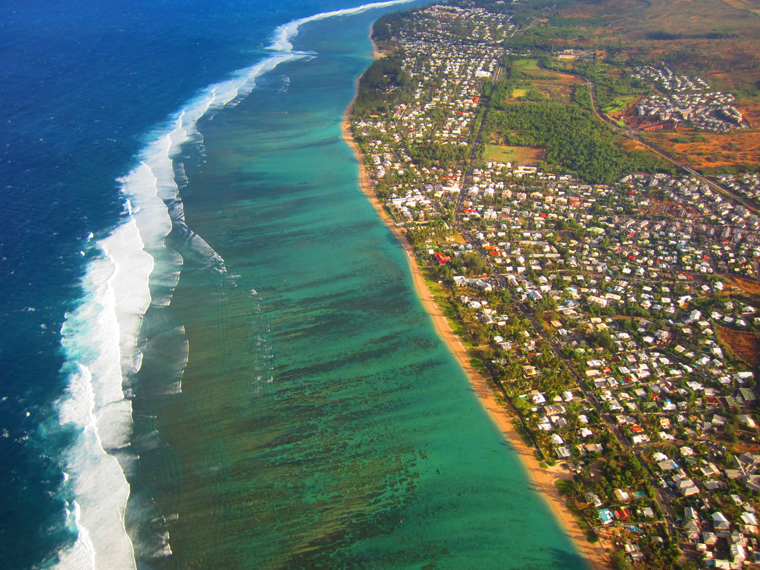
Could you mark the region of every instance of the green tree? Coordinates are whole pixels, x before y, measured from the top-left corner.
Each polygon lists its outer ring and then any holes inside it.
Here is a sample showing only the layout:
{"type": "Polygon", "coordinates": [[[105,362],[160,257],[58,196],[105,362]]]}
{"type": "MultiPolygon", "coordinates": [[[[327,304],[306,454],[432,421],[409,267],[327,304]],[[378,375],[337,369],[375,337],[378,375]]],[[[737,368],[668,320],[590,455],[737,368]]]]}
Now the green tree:
{"type": "Polygon", "coordinates": [[[610,558],[611,567],[615,570],[633,570],[633,566],[623,552],[615,550],[611,555],[610,558]]]}

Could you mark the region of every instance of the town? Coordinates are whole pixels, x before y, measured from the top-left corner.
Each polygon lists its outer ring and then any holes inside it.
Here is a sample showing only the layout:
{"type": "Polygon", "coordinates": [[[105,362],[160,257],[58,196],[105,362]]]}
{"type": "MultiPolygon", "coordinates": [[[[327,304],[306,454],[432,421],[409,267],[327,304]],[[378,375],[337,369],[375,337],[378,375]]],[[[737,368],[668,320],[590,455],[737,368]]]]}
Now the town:
{"type": "MultiPolygon", "coordinates": [[[[588,93],[579,79],[562,83],[528,59],[510,60],[509,39],[520,31],[509,15],[461,5],[431,6],[382,19],[375,24],[375,38],[386,52],[382,86],[362,85],[351,118],[351,130],[373,190],[396,225],[403,228],[435,297],[455,322],[474,364],[486,374],[546,468],[561,467],[569,475],[557,481],[560,492],[591,543],[602,542],[614,568],[738,568],[760,560],[757,510],[760,506],[760,393],[756,388],[760,323],[760,227],[758,174],[747,173],[707,179],[695,172],[630,171],[610,183],[591,182],[546,162],[539,148],[510,148],[512,161],[491,155],[486,125],[498,93],[513,69],[562,86],[551,92],[568,104],[588,93]],[[375,109],[362,90],[380,89],[390,107],[375,109]]],[[[630,72],[669,94],[641,97],[631,104],[640,116],[690,124],[717,133],[748,126],[728,95],[712,91],[703,79],[676,75],[666,67],[647,66],[630,72]]],[[[555,56],[565,61],[579,57],[570,49],[555,56]]],[[[511,100],[518,106],[526,94],[514,91],[511,100]]]]}
{"type": "Polygon", "coordinates": [[[734,95],[711,91],[704,79],[674,75],[667,66],[661,69],[647,66],[633,70],[632,77],[642,79],[646,78],[654,82],[657,87],[670,95],[655,95],[639,100],[635,106],[639,117],[653,117],[660,121],[671,121],[675,123],[686,122],[702,130],[719,133],[726,132],[738,127],[747,128],[747,124],[740,111],[730,105],[735,99],[734,95]]]}

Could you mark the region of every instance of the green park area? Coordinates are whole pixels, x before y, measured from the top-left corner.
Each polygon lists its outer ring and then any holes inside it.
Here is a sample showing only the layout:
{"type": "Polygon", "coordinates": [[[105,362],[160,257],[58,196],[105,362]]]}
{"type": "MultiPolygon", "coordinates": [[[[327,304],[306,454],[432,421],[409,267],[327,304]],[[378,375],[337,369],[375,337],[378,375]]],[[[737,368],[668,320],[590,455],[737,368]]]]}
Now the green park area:
{"type": "Polygon", "coordinates": [[[517,146],[491,145],[487,145],[484,154],[484,160],[495,162],[525,164],[533,164],[544,159],[544,153],[543,149],[537,148],[517,146]]]}
{"type": "Polygon", "coordinates": [[[605,113],[612,114],[624,111],[628,106],[636,100],[637,96],[635,95],[616,96],[611,102],[603,107],[602,110],[605,113]]]}
{"type": "Polygon", "coordinates": [[[516,73],[521,73],[534,79],[557,79],[557,74],[551,71],[540,68],[536,59],[526,59],[524,60],[517,60],[512,63],[512,70],[516,73]]]}

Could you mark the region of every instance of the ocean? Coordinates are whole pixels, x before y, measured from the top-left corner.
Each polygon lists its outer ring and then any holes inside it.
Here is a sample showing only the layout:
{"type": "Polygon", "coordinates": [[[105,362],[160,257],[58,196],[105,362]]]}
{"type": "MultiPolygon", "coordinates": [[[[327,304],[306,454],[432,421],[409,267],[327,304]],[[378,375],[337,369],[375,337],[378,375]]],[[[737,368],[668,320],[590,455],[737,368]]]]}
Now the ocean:
{"type": "Polygon", "coordinates": [[[341,136],[340,122],[359,76],[371,62],[370,25],[382,13],[411,6],[392,2],[358,6],[347,0],[290,2],[181,0],[116,2],[11,0],[0,6],[0,97],[4,144],[0,149],[0,267],[3,327],[0,331],[0,492],[0,558],[8,569],[423,568],[583,568],[583,562],[530,482],[528,475],[479,402],[457,362],[443,344],[414,292],[405,254],[359,189],[357,161],[341,136]]]}

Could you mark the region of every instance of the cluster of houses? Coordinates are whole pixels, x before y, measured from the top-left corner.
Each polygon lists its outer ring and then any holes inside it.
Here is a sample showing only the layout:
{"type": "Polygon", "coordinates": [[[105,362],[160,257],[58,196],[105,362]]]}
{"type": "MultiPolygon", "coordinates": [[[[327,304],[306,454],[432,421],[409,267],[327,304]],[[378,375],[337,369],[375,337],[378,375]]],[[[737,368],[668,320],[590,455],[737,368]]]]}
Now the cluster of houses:
{"type": "Polygon", "coordinates": [[[756,173],[746,173],[739,175],[722,175],[718,176],[718,180],[726,187],[736,194],[754,201],[760,205],[760,176],[756,173]]]}
{"type": "Polygon", "coordinates": [[[633,78],[648,80],[655,84],[658,88],[664,91],[679,93],[705,90],[709,90],[709,84],[699,77],[691,78],[686,76],[674,74],[668,67],[663,65],[662,67],[644,66],[636,67],[631,74],[633,78]]]}
{"type": "MultiPolygon", "coordinates": [[[[582,512],[601,535],[616,534],[631,561],[646,564],[648,544],[662,540],[658,527],[681,533],[680,547],[715,567],[733,567],[753,559],[757,526],[754,497],[760,492],[760,456],[742,452],[730,457],[726,445],[734,436],[747,445],[760,434],[755,405],[760,399],[753,372],[734,358],[721,339],[728,333],[760,332],[760,305],[746,293],[732,297],[732,276],[755,279],[760,251],[760,218],[753,211],[695,177],[632,174],[609,186],[583,184],[569,175],[542,171],[538,166],[481,161],[474,164],[464,185],[463,164],[415,164],[411,145],[420,140],[468,146],[481,80],[495,71],[500,50],[493,41],[495,29],[509,29],[507,17],[457,7],[434,6],[413,14],[414,26],[399,37],[407,55],[403,65],[412,76],[414,100],[386,115],[355,123],[370,177],[387,191],[386,203],[396,220],[427,235],[417,255],[451,281],[456,300],[486,333],[492,364],[509,370],[504,386],[545,457],[563,462],[575,471],[594,470],[619,437],[626,441],[647,472],[645,480],[593,478],[595,483],[584,490],[582,512]],[[476,41],[464,42],[451,33],[451,26],[463,17],[477,30],[476,41]],[[483,257],[477,273],[466,268],[472,256],[483,257]],[[647,544],[638,539],[649,533],[647,544]]],[[[666,68],[647,68],[637,72],[678,96],[716,99],[704,81],[674,75],[666,68]]],[[[756,199],[758,175],[723,177],[720,181],[736,193],[756,199]]]]}
{"type": "MultiPolygon", "coordinates": [[[[724,230],[750,218],[739,204],[725,209],[724,199],[715,200],[716,192],[695,179],[644,175],[625,176],[615,187],[583,185],[569,177],[539,172],[517,178],[506,164],[488,163],[473,172],[478,183],[467,190],[462,226],[469,229],[476,248],[441,243],[427,252],[445,250],[451,256],[485,250],[496,273],[504,276],[512,298],[530,305],[550,298],[555,308],[547,325],[557,347],[568,352],[586,387],[645,462],[675,511],[693,503],[702,515],[720,509],[740,534],[741,519],[724,510],[721,501],[695,503],[709,494],[727,495],[730,481],[742,482],[747,499],[760,488],[760,474],[756,475],[754,464],[738,474],[733,464],[727,468],[707,444],[725,434],[729,416],[743,431],[754,434],[754,374],[734,369],[717,338],[715,327],[760,331],[760,320],[756,307],[724,297],[724,281],[706,278],[720,271],[742,273],[740,265],[719,266],[738,246],[724,249],[724,230]],[[659,200],[644,196],[654,189],[664,191],[668,202],[680,202],[666,219],[646,219],[659,200]],[[587,338],[604,330],[611,335],[612,350],[591,346],[587,338]],[[577,238],[557,229],[557,221],[573,222],[587,234],[577,238]],[[695,308],[692,301],[708,299],[714,302],[695,308]],[[664,446],[676,446],[677,454],[663,450],[664,446]],[[701,214],[693,206],[705,204],[701,214]]],[[[537,387],[520,395],[529,404],[523,417],[546,453],[577,468],[604,454],[609,428],[596,417],[584,393],[571,384],[550,393],[539,389],[547,368],[536,363],[536,331],[505,332],[514,326],[514,318],[495,313],[483,299],[484,293],[498,287],[498,280],[455,276],[455,285],[467,290],[458,299],[476,312],[476,319],[491,326],[493,345],[521,364],[518,382],[537,387]]],[[[603,529],[642,529],[659,519],[643,486],[618,489],[608,496],[591,489],[597,524],[603,529]]],[[[741,553],[731,555],[732,542],[723,541],[724,533],[715,533],[715,540],[689,539],[689,546],[705,560],[727,560],[730,565],[741,559],[741,553]]],[[[643,558],[635,538],[628,537],[626,550],[634,562],[643,558]]]]}
{"type": "MultiPolygon", "coordinates": [[[[725,449],[717,449],[710,442],[723,438],[732,422],[749,437],[756,431],[754,373],[734,369],[718,340],[715,328],[760,329],[757,308],[723,296],[723,281],[707,281],[706,253],[714,257],[710,246],[691,245],[698,231],[705,237],[708,223],[696,225],[672,220],[649,220],[623,214],[634,202],[642,208],[634,216],[648,211],[655,200],[642,199],[641,191],[654,187],[700,191],[695,180],[659,176],[654,186],[648,176],[625,177],[615,189],[583,185],[537,172],[533,178],[520,180],[519,189],[507,182],[498,209],[484,191],[468,194],[473,236],[482,250],[487,251],[497,272],[505,276],[512,298],[530,304],[550,298],[555,306],[547,325],[557,347],[572,355],[574,368],[582,375],[587,394],[569,383],[561,390],[541,391],[541,379],[548,371],[536,363],[536,334],[529,329],[507,336],[515,318],[495,314],[480,300],[488,280],[455,277],[456,285],[472,292],[460,296],[493,331],[492,343],[521,365],[519,381],[538,387],[519,396],[528,403],[523,416],[544,452],[579,469],[604,454],[609,428],[597,417],[585,394],[592,395],[641,457],[673,512],[699,513],[697,518],[680,518],[678,529],[688,541],[685,546],[704,561],[731,566],[752,558],[752,536],[756,534],[746,513],[754,515],[752,496],[760,490],[760,456],[738,456],[727,465],[725,449]],[[588,229],[603,225],[605,234],[592,232],[577,240],[533,223],[549,224],[551,213],[588,229]],[[612,345],[608,350],[590,345],[588,338],[603,331],[609,333],[612,345]],[[730,496],[742,497],[743,512],[726,509],[730,496]],[[696,309],[691,301],[713,297],[711,305],[696,309]],[[721,528],[712,527],[712,516],[720,512],[721,528]],[[610,237],[613,247],[599,248],[604,237],[610,237]],[[532,219],[537,211],[548,214],[546,218],[532,219]]],[[[633,562],[644,560],[635,535],[661,520],[644,485],[585,492],[601,533],[616,529],[626,533],[626,551],[633,562]]],[[[506,165],[485,166],[480,173],[486,187],[494,187],[506,165]]]]}
{"type": "Polygon", "coordinates": [[[466,7],[439,5],[432,5],[421,12],[423,17],[417,21],[424,25],[431,23],[426,30],[422,29],[414,33],[436,32],[438,30],[448,31],[452,29],[449,25],[441,25],[442,22],[460,24],[455,30],[457,36],[472,43],[486,43],[490,44],[504,40],[507,32],[515,28],[509,23],[511,16],[489,12],[483,8],[474,6],[466,7]],[[461,23],[473,28],[465,29],[466,37],[463,32],[461,23]]]}
{"type": "Polygon", "coordinates": [[[681,230],[681,238],[676,243],[683,258],[686,253],[691,253],[693,262],[686,256],[683,271],[699,271],[703,273],[733,273],[744,277],[757,278],[755,260],[760,254],[760,216],[706,184],[694,178],[683,177],[679,178],[663,174],[657,174],[653,176],[633,175],[622,179],[629,187],[639,192],[654,188],[660,189],[664,200],[679,207],[675,213],[688,222],[681,230]],[[693,240],[705,244],[700,248],[686,245],[693,240]]]}
{"type": "Polygon", "coordinates": [[[635,69],[631,76],[652,81],[668,95],[655,95],[639,100],[635,106],[638,118],[651,118],[664,122],[669,121],[676,124],[685,123],[705,131],[717,133],[727,132],[738,127],[747,128],[741,112],[731,105],[735,98],[733,94],[710,91],[706,82],[700,78],[692,78],[674,75],[668,67],[656,68],[646,66],[635,69]]]}
{"type": "MultiPolygon", "coordinates": [[[[721,468],[698,452],[691,445],[681,445],[675,460],[658,451],[651,454],[650,460],[656,463],[662,474],[661,483],[681,499],[678,511],[681,533],[695,555],[708,567],[732,569],[744,568],[748,564],[760,562],[760,552],[757,541],[758,529],[757,512],[752,500],[745,495],[727,490],[727,481],[743,479],[747,489],[757,491],[759,487],[751,479],[757,475],[743,475],[746,470],[755,473],[760,456],[749,453],[744,453],[731,459],[729,467],[721,468]]],[[[713,444],[706,453],[714,457],[722,450],[713,444]]],[[[716,415],[715,424],[719,426],[725,424],[725,418],[716,415]]],[[[755,392],[744,390],[753,398],[755,392]]]]}
{"type": "MultiPolygon", "coordinates": [[[[505,32],[514,29],[507,16],[488,13],[479,8],[462,8],[442,6],[434,6],[412,15],[414,32],[399,31],[398,38],[405,55],[402,65],[416,83],[410,104],[401,104],[389,116],[375,117],[354,124],[356,133],[370,139],[373,144],[370,172],[376,180],[384,179],[388,173],[403,175],[408,169],[417,169],[409,157],[394,150],[402,143],[408,144],[435,142],[442,144],[468,146],[484,79],[491,79],[498,66],[502,51],[499,45],[505,32]],[[459,21],[466,21],[473,29],[467,37],[453,33],[452,28],[459,21]]],[[[426,172],[418,173],[422,180],[440,182],[448,179],[457,180],[457,173],[434,167],[428,167],[426,172]]]]}
{"type": "Polygon", "coordinates": [[[559,60],[572,61],[579,59],[593,60],[595,57],[595,50],[589,50],[573,49],[571,48],[562,50],[556,53],[555,57],[559,60]]]}
{"type": "Polygon", "coordinates": [[[502,231],[528,230],[539,231],[540,241],[547,235],[562,240],[562,234],[551,230],[561,219],[563,225],[572,222],[593,238],[577,249],[570,247],[564,257],[554,251],[531,251],[528,258],[520,248],[512,249],[515,244],[491,250],[494,263],[523,272],[530,266],[535,269],[564,264],[569,269],[620,274],[621,278],[658,279],[661,272],[681,280],[687,279],[686,274],[710,275],[727,273],[752,278],[757,276],[755,258],[760,257],[760,217],[694,177],[676,177],[664,174],[625,176],[615,187],[582,185],[568,176],[535,172],[525,177],[516,175],[520,167],[509,168],[506,164],[490,163],[474,171],[473,179],[479,183],[467,189],[463,221],[465,225],[487,220],[502,231]],[[648,219],[652,213],[668,214],[667,219],[648,219]],[[659,192],[660,200],[648,197],[653,190],[659,192]],[[604,251],[597,247],[600,242],[606,244],[604,251]]]}

